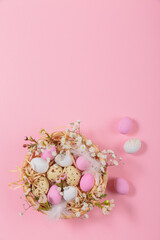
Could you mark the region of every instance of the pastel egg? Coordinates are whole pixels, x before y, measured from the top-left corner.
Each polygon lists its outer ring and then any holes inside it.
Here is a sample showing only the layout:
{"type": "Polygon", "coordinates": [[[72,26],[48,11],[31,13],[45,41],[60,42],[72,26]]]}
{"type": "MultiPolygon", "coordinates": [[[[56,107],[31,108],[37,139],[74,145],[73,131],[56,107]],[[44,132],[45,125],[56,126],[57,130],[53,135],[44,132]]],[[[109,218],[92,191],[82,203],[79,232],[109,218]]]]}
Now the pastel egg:
{"type": "Polygon", "coordinates": [[[44,173],[48,170],[49,166],[49,163],[45,160],[41,158],[37,157],[36,157],[32,159],[30,163],[31,166],[33,170],[39,173],[44,173]]]}
{"type": "Polygon", "coordinates": [[[81,175],[79,171],[79,170],[72,166],[67,166],[69,167],[65,167],[63,172],[67,175],[66,180],[67,184],[71,186],[77,186],[79,182],[81,175]]]}
{"type": "Polygon", "coordinates": [[[76,163],[78,169],[82,171],[86,170],[87,169],[89,164],[88,165],[88,160],[83,156],[81,156],[77,158],[76,163]]]}
{"type": "Polygon", "coordinates": [[[67,202],[73,201],[77,196],[77,188],[73,186],[69,186],[64,188],[63,197],[67,202]]]}
{"type": "Polygon", "coordinates": [[[68,154],[64,155],[65,154],[58,154],[55,158],[55,162],[59,165],[63,167],[66,167],[72,165],[73,161],[73,159],[72,155],[68,154]]]}
{"type": "Polygon", "coordinates": [[[123,134],[126,134],[131,130],[132,126],[132,121],[129,117],[125,117],[121,119],[119,123],[118,128],[119,132],[123,134]]]}
{"type": "Polygon", "coordinates": [[[116,178],[114,183],[115,191],[120,194],[127,194],[129,191],[129,185],[127,181],[125,179],[121,178],[116,178]]]}
{"type": "Polygon", "coordinates": [[[52,147],[49,147],[45,149],[44,150],[41,155],[41,159],[42,158],[49,161],[53,159],[54,159],[54,153],[56,152],[56,148],[54,146],[50,146],[52,147]]]}
{"type": "Polygon", "coordinates": [[[62,197],[60,194],[60,192],[58,190],[58,186],[54,185],[49,189],[47,196],[48,202],[52,204],[57,204],[61,201],[62,197]]]}
{"type": "Polygon", "coordinates": [[[88,173],[84,175],[83,176],[80,181],[80,187],[82,191],[86,192],[90,191],[93,187],[95,182],[94,176],[92,174],[88,173]]]}
{"type": "Polygon", "coordinates": [[[125,142],[124,146],[124,150],[125,152],[130,154],[135,153],[141,148],[141,141],[139,139],[133,138],[135,139],[130,139],[125,142]]]}
{"type": "Polygon", "coordinates": [[[56,164],[54,164],[54,165],[50,167],[47,173],[47,178],[51,181],[56,181],[57,177],[62,174],[63,170],[62,171],[62,167],[61,167],[56,164]]]}
{"type": "Polygon", "coordinates": [[[49,188],[49,183],[46,177],[41,177],[37,179],[33,182],[32,187],[32,192],[34,196],[39,197],[47,193],[49,188]]]}

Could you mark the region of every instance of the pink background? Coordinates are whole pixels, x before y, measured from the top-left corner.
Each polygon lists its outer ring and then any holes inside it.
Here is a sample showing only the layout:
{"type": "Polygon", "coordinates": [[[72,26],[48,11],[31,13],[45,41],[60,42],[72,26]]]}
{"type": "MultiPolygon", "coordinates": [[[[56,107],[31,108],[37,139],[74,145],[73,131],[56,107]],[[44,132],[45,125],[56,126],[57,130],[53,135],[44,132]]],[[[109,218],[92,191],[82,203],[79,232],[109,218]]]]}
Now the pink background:
{"type": "Polygon", "coordinates": [[[160,164],[159,153],[160,113],[159,109],[160,95],[160,0],[154,0],[109,0],[12,0],[0,0],[0,82],[1,136],[0,140],[1,152],[0,185],[1,193],[0,202],[1,206],[0,215],[0,240],[19,239],[60,239],[87,239],[132,240],[136,239],[159,240],[160,236],[159,224],[160,220],[160,197],[159,178],[160,164]],[[8,169],[15,169],[16,164],[21,167],[25,151],[22,147],[24,135],[31,135],[37,138],[39,129],[44,127],[49,131],[56,127],[78,119],[82,120],[81,131],[96,142],[102,148],[111,148],[124,158],[125,165],[110,169],[110,179],[120,176],[126,178],[130,184],[130,192],[128,196],[117,195],[108,188],[108,197],[116,199],[116,207],[109,216],[105,216],[96,209],[90,214],[90,218],[85,221],[77,219],[67,221],[63,220],[57,223],[47,220],[45,216],[30,210],[21,218],[18,214],[22,209],[22,202],[19,198],[23,190],[11,191],[7,186],[8,182],[16,180],[18,175],[9,173],[8,169]],[[143,146],[140,152],[134,155],[124,154],[122,146],[125,140],[131,137],[139,137],[143,142],[143,146]],[[134,127],[132,133],[127,136],[122,135],[117,132],[117,120],[125,115],[134,118],[134,127]]]}

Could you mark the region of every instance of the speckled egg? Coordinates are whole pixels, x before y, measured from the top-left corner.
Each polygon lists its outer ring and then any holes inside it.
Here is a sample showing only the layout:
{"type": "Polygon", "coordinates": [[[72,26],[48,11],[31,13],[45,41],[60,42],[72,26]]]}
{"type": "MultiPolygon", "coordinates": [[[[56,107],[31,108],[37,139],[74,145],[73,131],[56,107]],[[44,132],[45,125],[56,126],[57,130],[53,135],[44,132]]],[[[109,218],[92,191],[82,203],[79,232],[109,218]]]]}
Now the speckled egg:
{"type": "Polygon", "coordinates": [[[36,157],[32,159],[30,163],[31,166],[33,170],[39,173],[44,173],[48,170],[49,166],[49,163],[45,160],[41,158],[37,157],[36,157]]]}
{"type": "Polygon", "coordinates": [[[136,139],[129,139],[129,140],[125,142],[124,147],[124,151],[127,153],[132,154],[137,152],[141,147],[141,141],[140,140],[135,138],[136,139]]]}
{"type": "Polygon", "coordinates": [[[79,182],[81,175],[79,171],[79,170],[72,166],[67,166],[69,167],[65,167],[63,172],[67,175],[66,180],[67,184],[71,186],[77,186],[79,182]]]}
{"type": "Polygon", "coordinates": [[[120,194],[127,194],[129,191],[129,185],[127,181],[125,179],[121,178],[116,178],[114,182],[114,187],[116,192],[120,194]]]}
{"type": "Polygon", "coordinates": [[[73,156],[70,154],[65,155],[63,154],[58,154],[55,158],[55,162],[59,165],[63,167],[65,167],[69,166],[73,164],[73,156]]]}
{"type": "Polygon", "coordinates": [[[49,183],[46,177],[41,177],[37,179],[33,182],[32,187],[32,192],[34,196],[39,197],[42,195],[47,193],[49,189],[49,183]]]}
{"type": "Polygon", "coordinates": [[[82,171],[86,170],[88,167],[89,166],[88,161],[84,156],[79,156],[76,161],[77,168],[82,171]]]}
{"type": "Polygon", "coordinates": [[[51,181],[55,181],[60,174],[62,174],[63,170],[62,171],[62,167],[61,167],[56,164],[52,165],[49,169],[47,173],[47,178],[51,181]]]}
{"type": "Polygon", "coordinates": [[[73,201],[77,196],[77,188],[73,186],[69,186],[64,188],[63,197],[67,202],[73,201]]]}
{"type": "Polygon", "coordinates": [[[119,123],[118,128],[119,132],[123,134],[126,134],[131,130],[132,126],[132,121],[129,117],[125,117],[121,119],[119,123]]]}
{"type": "Polygon", "coordinates": [[[53,159],[54,159],[54,158],[56,154],[56,150],[55,146],[51,146],[49,147],[45,148],[47,149],[43,149],[43,151],[41,155],[41,159],[42,158],[46,160],[49,161],[53,159]]]}
{"type": "Polygon", "coordinates": [[[83,176],[80,181],[80,187],[82,191],[86,192],[90,191],[93,187],[95,182],[94,176],[92,174],[88,173],[84,175],[83,176]]]}
{"type": "Polygon", "coordinates": [[[58,186],[57,185],[53,185],[49,190],[47,196],[48,202],[52,204],[57,204],[61,201],[62,197],[60,194],[60,192],[58,190],[58,186]]]}

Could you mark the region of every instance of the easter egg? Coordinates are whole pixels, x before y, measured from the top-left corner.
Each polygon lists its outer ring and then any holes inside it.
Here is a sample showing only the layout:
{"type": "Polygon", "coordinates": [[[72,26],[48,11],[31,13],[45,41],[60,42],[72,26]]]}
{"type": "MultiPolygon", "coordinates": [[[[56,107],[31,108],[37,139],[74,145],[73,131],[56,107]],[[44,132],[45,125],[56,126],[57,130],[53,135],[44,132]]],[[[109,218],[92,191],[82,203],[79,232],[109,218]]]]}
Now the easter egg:
{"type": "Polygon", "coordinates": [[[139,139],[133,138],[135,139],[130,139],[125,142],[124,146],[124,150],[125,152],[130,154],[135,153],[141,148],[141,141],[139,139]]]}
{"type": "Polygon", "coordinates": [[[90,191],[93,187],[95,182],[94,176],[92,174],[88,173],[84,175],[83,176],[80,181],[80,187],[82,191],[86,192],[90,191]]]}
{"type": "Polygon", "coordinates": [[[62,154],[58,154],[55,158],[55,162],[59,165],[63,167],[66,167],[72,165],[73,161],[73,159],[71,158],[73,158],[71,154],[65,154],[67,155],[62,154]]]}
{"type": "Polygon", "coordinates": [[[55,181],[59,175],[61,175],[63,171],[62,168],[63,167],[61,167],[56,164],[52,165],[54,166],[51,166],[47,172],[47,178],[51,181],[55,181]]]}
{"type": "Polygon", "coordinates": [[[39,173],[44,173],[48,170],[49,166],[48,162],[45,160],[41,158],[37,157],[36,157],[32,159],[30,163],[31,166],[33,170],[39,173]]]}
{"type": "Polygon", "coordinates": [[[127,194],[129,191],[129,185],[127,181],[125,179],[121,178],[116,178],[114,182],[114,187],[116,192],[120,194],[127,194]]]}
{"type": "Polygon", "coordinates": [[[81,175],[79,171],[79,170],[72,166],[67,166],[69,167],[65,167],[63,172],[65,173],[67,177],[66,176],[66,181],[68,185],[73,186],[77,186],[79,182],[81,175]]]}
{"type": "Polygon", "coordinates": [[[83,156],[81,156],[77,158],[76,163],[78,169],[82,171],[86,170],[87,169],[89,164],[88,165],[88,160],[83,156]]]}
{"type": "Polygon", "coordinates": [[[44,149],[41,155],[41,159],[42,158],[49,161],[53,159],[54,159],[54,157],[56,153],[56,148],[53,146],[49,146],[51,147],[46,147],[48,148],[44,149]]]}
{"type": "Polygon", "coordinates": [[[132,121],[129,117],[125,117],[121,119],[119,123],[118,128],[119,132],[123,134],[126,134],[131,130],[132,126],[132,121]]]}
{"type": "Polygon", "coordinates": [[[60,194],[60,192],[58,190],[58,186],[54,185],[49,189],[47,196],[48,202],[52,204],[57,204],[61,201],[62,197],[60,194]]]}
{"type": "Polygon", "coordinates": [[[47,193],[49,188],[49,183],[46,177],[41,177],[37,179],[33,182],[32,187],[32,192],[34,196],[39,197],[47,193]]]}
{"type": "Polygon", "coordinates": [[[64,188],[63,197],[67,202],[73,201],[77,196],[77,188],[73,186],[69,186],[64,188]]]}

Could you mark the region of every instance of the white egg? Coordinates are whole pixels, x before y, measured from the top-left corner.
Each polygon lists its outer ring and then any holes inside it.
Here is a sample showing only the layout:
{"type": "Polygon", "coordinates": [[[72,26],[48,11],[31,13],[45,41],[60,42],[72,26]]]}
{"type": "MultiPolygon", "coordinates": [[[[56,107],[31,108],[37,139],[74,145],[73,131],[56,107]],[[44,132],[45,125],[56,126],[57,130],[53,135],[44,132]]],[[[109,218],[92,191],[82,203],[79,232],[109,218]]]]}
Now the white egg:
{"type": "Polygon", "coordinates": [[[66,167],[72,165],[73,162],[72,157],[71,155],[58,154],[55,159],[55,162],[59,165],[63,167],[66,167]]]}
{"type": "Polygon", "coordinates": [[[125,152],[130,154],[135,153],[141,148],[141,141],[140,140],[135,138],[136,139],[130,139],[125,142],[124,146],[124,150],[125,152]]]}
{"type": "Polygon", "coordinates": [[[69,186],[64,188],[63,198],[68,202],[73,201],[77,196],[77,188],[73,186],[69,186]]]}
{"type": "Polygon", "coordinates": [[[37,157],[35,158],[33,158],[30,163],[31,166],[33,170],[39,173],[44,173],[48,170],[49,166],[49,163],[45,160],[41,158],[37,157]]]}

